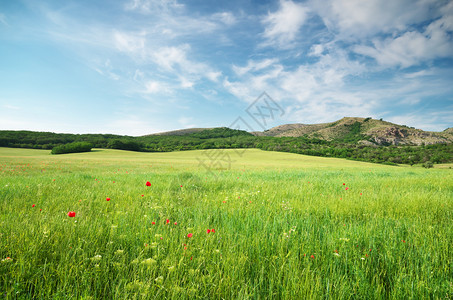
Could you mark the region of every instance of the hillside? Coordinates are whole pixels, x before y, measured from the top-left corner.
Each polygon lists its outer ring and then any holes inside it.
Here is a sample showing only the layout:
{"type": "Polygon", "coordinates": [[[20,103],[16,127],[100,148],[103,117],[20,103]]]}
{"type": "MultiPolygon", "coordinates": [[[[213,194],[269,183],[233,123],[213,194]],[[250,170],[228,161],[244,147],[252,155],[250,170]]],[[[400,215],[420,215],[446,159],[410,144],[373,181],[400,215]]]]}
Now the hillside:
{"type": "Polygon", "coordinates": [[[442,132],[431,132],[413,128],[407,126],[370,118],[349,117],[345,117],[337,121],[329,123],[313,124],[309,125],[301,124],[297,124],[283,125],[275,127],[263,132],[253,132],[257,136],[290,137],[299,137],[304,136],[310,138],[316,138],[329,141],[341,141],[356,142],[364,144],[370,144],[370,142],[377,145],[414,145],[446,143],[453,143],[453,129],[450,128],[442,132]]]}

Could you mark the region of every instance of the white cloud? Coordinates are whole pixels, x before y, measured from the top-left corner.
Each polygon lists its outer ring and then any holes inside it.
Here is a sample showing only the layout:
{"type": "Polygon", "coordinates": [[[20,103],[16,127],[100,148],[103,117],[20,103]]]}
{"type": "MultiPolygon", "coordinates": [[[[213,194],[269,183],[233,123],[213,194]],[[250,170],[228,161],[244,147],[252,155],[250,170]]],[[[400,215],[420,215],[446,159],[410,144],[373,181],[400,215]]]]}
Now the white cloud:
{"type": "Polygon", "coordinates": [[[127,32],[116,30],[113,34],[113,41],[116,47],[119,51],[129,53],[133,55],[138,55],[142,57],[145,55],[146,37],[144,32],[140,33],[135,33],[127,32]]]}
{"type": "Polygon", "coordinates": [[[376,38],[373,41],[373,46],[358,45],[354,47],[354,52],[374,58],[380,65],[387,66],[399,66],[405,68],[438,58],[449,57],[453,57],[453,42],[451,38],[451,32],[447,32],[445,24],[441,19],[430,24],[426,30],[422,33],[415,31],[410,31],[394,38],[388,38],[383,40],[376,38]]]}
{"type": "Polygon", "coordinates": [[[311,0],[311,6],[322,19],[329,30],[339,35],[339,39],[358,39],[371,36],[380,33],[392,33],[395,31],[404,31],[411,25],[420,23],[438,15],[438,11],[441,1],[429,0],[400,0],[396,1],[392,0],[323,0],[323,1],[311,0]]]}
{"type": "Polygon", "coordinates": [[[161,82],[149,80],[145,84],[145,93],[150,94],[160,93],[168,90],[167,86],[161,82]]]}
{"type": "Polygon", "coordinates": [[[301,4],[285,0],[280,0],[280,6],[279,10],[273,13],[269,13],[262,21],[266,27],[263,36],[267,40],[263,45],[271,45],[283,48],[287,48],[292,46],[302,25],[305,23],[308,17],[308,8],[307,8],[301,4]]]}
{"type": "Polygon", "coordinates": [[[151,53],[151,59],[158,65],[167,71],[176,74],[180,74],[179,77],[184,77],[191,78],[191,80],[185,80],[186,83],[193,80],[197,81],[201,78],[206,78],[212,81],[217,81],[221,73],[212,69],[209,65],[188,59],[188,52],[190,51],[190,47],[187,43],[179,46],[163,47],[156,50],[151,53]]]}
{"type": "Polygon", "coordinates": [[[264,59],[260,61],[249,60],[246,66],[244,67],[238,67],[240,66],[233,65],[233,70],[237,75],[241,76],[251,71],[253,72],[255,71],[259,71],[267,68],[277,63],[278,59],[274,58],[272,59],[264,59]]]}
{"type": "Polygon", "coordinates": [[[216,13],[211,16],[211,19],[215,21],[219,21],[229,26],[234,25],[237,21],[236,17],[230,12],[222,12],[220,13],[216,13]]]}
{"type": "Polygon", "coordinates": [[[146,14],[152,13],[157,11],[161,12],[169,11],[175,9],[180,9],[184,8],[184,5],[179,3],[175,0],[133,0],[126,4],[125,8],[128,10],[134,10],[146,14]]]}

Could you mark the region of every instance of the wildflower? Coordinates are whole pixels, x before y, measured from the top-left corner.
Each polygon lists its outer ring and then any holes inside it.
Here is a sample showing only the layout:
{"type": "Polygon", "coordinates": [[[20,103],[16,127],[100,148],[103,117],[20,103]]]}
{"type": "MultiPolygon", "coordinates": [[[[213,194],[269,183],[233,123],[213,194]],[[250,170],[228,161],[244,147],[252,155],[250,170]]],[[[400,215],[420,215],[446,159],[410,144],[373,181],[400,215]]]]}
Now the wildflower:
{"type": "Polygon", "coordinates": [[[149,258],[144,260],[140,263],[148,266],[150,266],[158,263],[157,262],[157,261],[152,258],[149,258]]]}
{"type": "Polygon", "coordinates": [[[350,188],[346,187],[345,190],[348,190],[350,188]]]}
{"type": "Polygon", "coordinates": [[[141,196],[142,197],[144,197],[143,193],[141,196]]]}
{"type": "Polygon", "coordinates": [[[155,280],[157,284],[162,284],[164,279],[163,276],[160,276],[155,279],[155,280]]]}
{"type": "Polygon", "coordinates": [[[207,229],[207,230],[208,235],[211,231],[210,229],[207,229]]]}
{"type": "Polygon", "coordinates": [[[343,187],[345,184],[346,183],[343,183],[343,187]]]}
{"type": "Polygon", "coordinates": [[[148,187],[152,185],[151,184],[148,180],[146,183],[146,187],[147,185],[148,187]]]}
{"type": "Polygon", "coordinates": [[[110,201],[111,200],[108,196],[106,199],[106,201],[110,201]]]}
{"type": "Polygon", "coordinates": [[[311,258],[314,259],[315,258],[314,255],[311,255],[311,258]]]}
{"type": "Polygon", "coordinates": [[[32,207],[35,207],[35,204],[33,204],[32,207]]]}
{"type": "Polygon", "coordinates": [[[70,217],[75,217],[76,215],[76,213],[74,211],[70,211],[66,214],[70,217]]]}
{"type": "Polygon", "coordinates": [[[211,229],[211,232],[214,233],[215,233],[215,229],[211,229]]]}
{"type": "Polygon", "coordinates": [[[190,238],[194,235],[191,233],[190,233],[186,236],[189,238],[190,238]]]}
{"type": "Polygon", "coordinates": [[[166,219],[166,224],[168,224],[170,222],[169,219],[166,219]]]}
{"type": "Polygon", "coordinates": [[[179,186],[182,188],[183,186],[184,185],[179,186]]]}
{"type": "Polygon", "coordinates": [[[335,256],[340,257],[340,254],[338,253],[333,253],[335,256]]]}
{"type": "Polygon", "coordinates": [[[174,225],[177,225],[177,222],[174,222],[174,225]]]}
{"type": "Polygon", "coordinates": [[[95,255],[94,257],[90,258],[90,260],[95,261],[100,261],[102,257],[101,255],[95,255]]]}
{"type": "Polygon", "coordinates": [[[155,225],[155,222],[153,220],[152,225],[155,225]]]}

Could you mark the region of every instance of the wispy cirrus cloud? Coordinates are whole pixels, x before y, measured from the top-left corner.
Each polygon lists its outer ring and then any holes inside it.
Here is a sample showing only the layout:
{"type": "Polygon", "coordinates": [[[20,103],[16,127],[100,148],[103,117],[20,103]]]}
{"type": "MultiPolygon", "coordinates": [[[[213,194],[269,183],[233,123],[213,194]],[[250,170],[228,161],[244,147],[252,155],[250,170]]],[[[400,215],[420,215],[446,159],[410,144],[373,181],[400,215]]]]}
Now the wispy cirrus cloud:
{"type": "Polygon", "coordinates": [[[288,0],[280,0],[280,6],[278,10],[267,15],[262,19],[262,23],[266,26],[263,35],[265,39],[264,46],[275,46],[281,48],[288,48],[294,46],[294,41],[298,38],[298,34],[300,29],[308,19],[308,15],[309,9],[301,4],[288,0]]]}

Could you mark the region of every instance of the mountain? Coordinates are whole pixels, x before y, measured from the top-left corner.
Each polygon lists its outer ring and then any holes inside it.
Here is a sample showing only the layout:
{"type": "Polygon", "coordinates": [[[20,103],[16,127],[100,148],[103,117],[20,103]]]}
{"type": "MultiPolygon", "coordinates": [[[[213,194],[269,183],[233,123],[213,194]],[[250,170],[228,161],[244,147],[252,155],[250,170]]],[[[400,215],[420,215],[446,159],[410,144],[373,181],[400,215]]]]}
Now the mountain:
{"type": "MultiPolygon", "coordinates": [[[[328,123],[312,124],[287,124],[274,127],[264,131],[252,132],[250,133],[256,136],[285,137],[300,137],[315,138],[323,140],[364,144],[365,145],[414,145],[448,143],[453,143],[453,128],[449,128],[441,132],[435,132],[425,131],[404,125],[400,125],[385,121],[370,118],[350,117],[345,117],[337,121],[328,123]]],[[[205,129],[196,128],[160,133],[157,135],[188,135],[193,133],[212,129],[205,129]]]]}

